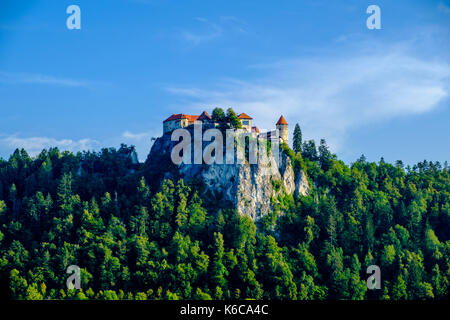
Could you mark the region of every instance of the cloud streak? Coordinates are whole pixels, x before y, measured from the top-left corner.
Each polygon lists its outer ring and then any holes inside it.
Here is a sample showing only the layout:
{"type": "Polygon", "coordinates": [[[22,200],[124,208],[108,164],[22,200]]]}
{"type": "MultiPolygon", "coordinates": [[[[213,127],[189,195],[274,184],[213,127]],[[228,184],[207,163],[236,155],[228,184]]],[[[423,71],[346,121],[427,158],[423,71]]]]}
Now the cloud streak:
{"type": "Polygon", "coordinates": [[[153,143],[152,137],[156,137],[155,138],[160,136],[162,132],[162,129],[158,129],[150,131],[135,133],[128,131],[123,132],[121,142],[124,142],[130,145],[135,145],[136,149],[139,159],[139,161],[144,162],[150,150],[153,143]]]}
{"type": "Polygon", "coordinates": [[[29,84],[52,85],[68,87],[87,87],[88,83],[84,81],[77,80],[65,78],[60,78],[52,76],[40,74],[28,73],[18,73],[4,72],[0,71],[0,83],[11,84],[29,84]]]}
{"type": "Polygon", "coordinates": [[[201,24],[201,27],[196,30],[181,30],[181,36],[184,41],[194,46],[200,45],[200,44],[211,41],[222,36],[226,33],[231,33],[247,34],[247,24],[243,21],[233,16],[222,16],[216,24],[216,22],[212,22],[207,19],[199,17],[194,19],[201,24]]]}
{"type": "Polygon", "coordinates": [[[132,133],[128,131],[125,131],[122,135],[123,138],[133,140],[137,140],[139,141],[145,139],[150,138],[150,133],[144,132],[146,133],[132,133]]]}
{"type": "Polygon", "coordinates": [[[202,18],[196,18],[195,20],[201,23],[205,26],[205,30],[195,32],[191,31],[183,30],[182,33],[182,38],[187,42],[193,45],[198,45],[204,42],[207,42],[214,39],[218,37],[222,34],[222,29],[219,25],[210,22],[206,19],[202,18]]]}
{"type": "Polygon", "coordinates": [[[47,149],[57,147],[62,151],[70,151],[75,153],[81,151],[93,151],[106,147],[105,143],[108,145],[118,145],[121,143],[125,143],[129,145],[135,145],[140,161],[145,161],[146,157],[148,154],[153,143],[152,137],[157,137],[161,135],[162,129],[161,130],[157,130],[145,132],[134,133],[127,130],[120,135],[104,141],[100,141],[90,138],[76,140],[70,139],[57,139],[49,137],[23,137],[18,134],[0,134],[0,149],[5,155],[10,154],[17,148],[20,149],[24,149],[32,156],[37,156],[43,149],[47,149]]]}

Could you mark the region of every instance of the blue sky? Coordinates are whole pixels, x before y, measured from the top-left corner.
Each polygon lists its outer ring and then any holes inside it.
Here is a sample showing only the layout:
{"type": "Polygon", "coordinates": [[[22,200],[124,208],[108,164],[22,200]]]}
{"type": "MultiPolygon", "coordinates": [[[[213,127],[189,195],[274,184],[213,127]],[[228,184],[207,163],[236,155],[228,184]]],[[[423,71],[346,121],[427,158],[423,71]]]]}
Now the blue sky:
{"type": "Polygon", "coordinates": [[[148,0],[18,0],[0,1],[0,156],[7,159],[16,147],[25,147],[33,156],[52,145],[75,151],[119,146],[121,142],[136,145],[140,159],[145,159],[151,147],[151,138],[162,134],[162,121],[173,113],[199,114],[219,106],[250,114],[261,129],[271,129],[282,113],[291,126],[300,122],[305,139],[326,139],[333,152],[349,164],[364,153],[370,161],[378,161],[382,157],[391,162],[400,159],[411,164],[424,160],[450,160],[450,1],[414,0],[279,1],[213,0],[190,1],[148,0]],[[66,9],[71,3],[81,7],[82,30],[68,30],[66,9]],[[373,3],[381,8],[381,30],[368,30],[366,8],[373,3]]]}

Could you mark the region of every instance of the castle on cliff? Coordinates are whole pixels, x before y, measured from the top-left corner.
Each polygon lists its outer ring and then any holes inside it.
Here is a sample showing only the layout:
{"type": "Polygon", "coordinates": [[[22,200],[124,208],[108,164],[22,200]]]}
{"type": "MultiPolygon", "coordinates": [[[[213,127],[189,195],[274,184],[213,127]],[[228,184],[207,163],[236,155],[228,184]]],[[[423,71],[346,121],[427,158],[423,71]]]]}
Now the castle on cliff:
{"type": "MultiPolygon", "coordinates": [[[[181,128],[185,128],[190,126],[197,122],[201,122],[204,126],[205,125],[213,127],[217,127],[219,124],[215,122],[209,114],[204,110],[200,115],[172,114],[170,117],[163,121],[163,134],[169,133],[176,129],[181,128]]],[[[242,113],[237,116],[242,125],[242,129],[248,132],[256,133],[258,135],[261,133],[258,127],[252,125],[253,118],[245,113],[242,113]]],[[[276,123],[276,128],[278,131],[280,142],[288,143],[288,124],[284,117],[281,115],[279,119],[276,123]]],[[[270,137],[272,132],[266,132],[260,134],[266,137],[270,137]]]]}

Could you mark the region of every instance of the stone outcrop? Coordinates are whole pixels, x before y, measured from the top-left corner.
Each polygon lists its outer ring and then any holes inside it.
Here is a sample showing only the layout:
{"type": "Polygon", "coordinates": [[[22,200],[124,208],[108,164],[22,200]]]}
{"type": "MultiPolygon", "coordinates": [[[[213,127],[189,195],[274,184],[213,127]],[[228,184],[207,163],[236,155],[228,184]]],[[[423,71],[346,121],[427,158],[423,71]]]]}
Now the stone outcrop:
{"type": "MultiPolygon", "coordinates": [[[[246,215],[256,220],[268,213],[271,209],[271,199],[283,193],[299,195],[307,195],[309,188],[307,177],[302,170],[295,178],[293,167],[290,158],[284,153],[280,151],[280,162],[278,166],[273,156],[268,156],[268,164],[250,164],[246,163],[238,164],[187,164],[173,165],[172,171],[165,172],[165,178],[170,178],[175,169],[185,180],[196,178],[201,180],[209,191],[221,194],[224,200],[230,201],[242,215],[246,215]]],[[[177,143],[170,140],[170,135],[166,134],[156,140],[149,155],[147,162],[159,162],[159,166],[168,161],[172,148],[177,143]]]]}

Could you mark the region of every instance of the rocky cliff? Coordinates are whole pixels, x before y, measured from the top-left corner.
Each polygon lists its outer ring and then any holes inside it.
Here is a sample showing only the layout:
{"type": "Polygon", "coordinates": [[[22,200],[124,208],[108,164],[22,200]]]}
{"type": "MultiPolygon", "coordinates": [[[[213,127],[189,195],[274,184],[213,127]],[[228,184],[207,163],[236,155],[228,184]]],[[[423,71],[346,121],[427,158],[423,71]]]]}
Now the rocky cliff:
{"type": "Polygon", "coordinates": [[[280,164],[278,165],[272,155],[268,156],[268,164],[249,164],[248,162],[240,164],[184,164],[176,165],[167,163],[170,159],[170,154],[173,147],[178,142],[172,142],[169,133],[155,141],[147,160],[147,164],[154,167],[159,167],[167,165],[171,168],[164,173],[164,178],[173,178],[174,175],[178,175],[186,180],[193,179],[200,179],[206,186],[204,193],[208,191],[222,194],[224,200],[230,201],[240,214],[246,215],[256,220],[268,213],[271,208],[271,199],[283,193],[307,195],[309,188],[308,181],[304,172],[300,171],[295,178],[293,167],[290,158],[284,153],[280,151],[280,164]]]}

